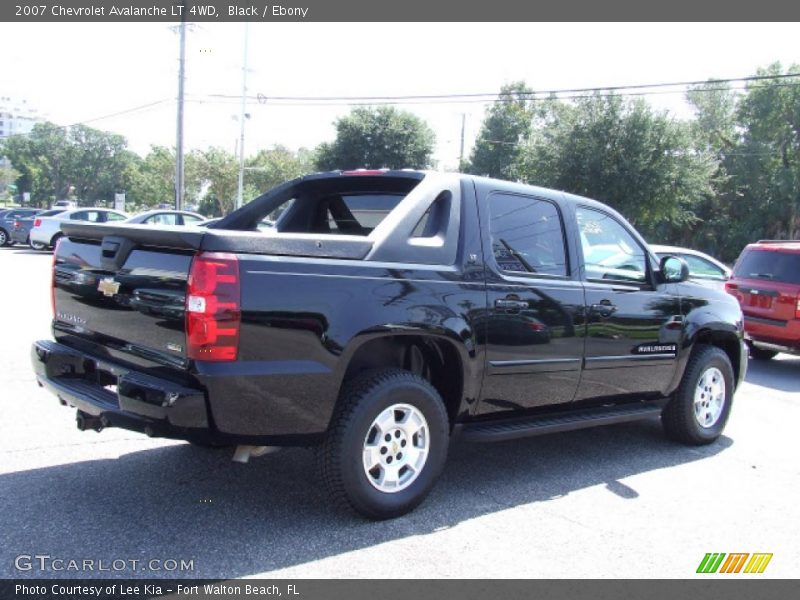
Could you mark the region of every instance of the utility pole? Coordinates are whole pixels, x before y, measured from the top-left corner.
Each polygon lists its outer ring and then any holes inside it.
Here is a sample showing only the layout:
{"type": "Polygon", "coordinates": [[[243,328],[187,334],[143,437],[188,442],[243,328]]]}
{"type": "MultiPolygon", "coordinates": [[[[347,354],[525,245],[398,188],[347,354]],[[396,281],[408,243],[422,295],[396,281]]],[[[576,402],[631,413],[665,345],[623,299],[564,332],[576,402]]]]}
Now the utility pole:
{"type": "Polygon", "coordinates": [[[463,168],[464,160],[464,153],[465,131],[465,126],[466,114],[462,113],[461,125],[460,142],[459,168],[459,172],[463,168]]]}
{"type": "Polygon", "coordinates": [[[238,147],[239,153],[239,170],[237,200],[236,205],[237,209],[241,207],[243,203],[244,154],[245,124],[246,116],[247,75],[249,26],[245,21],[243,61],[242,72],[242,88],[240,118],[240,134],[238,147]]]}
{"type": "Polygon", "coordinates": [[[184,151],[183,147],[184,127],[184,95],[185,73],[186,33],[186,26],[185,13],[181,16],[180,32],[179,71],[177,109],[176,155],[175,198],[175,207],[177,211],[183,209],[184,183],[184,151]]]}

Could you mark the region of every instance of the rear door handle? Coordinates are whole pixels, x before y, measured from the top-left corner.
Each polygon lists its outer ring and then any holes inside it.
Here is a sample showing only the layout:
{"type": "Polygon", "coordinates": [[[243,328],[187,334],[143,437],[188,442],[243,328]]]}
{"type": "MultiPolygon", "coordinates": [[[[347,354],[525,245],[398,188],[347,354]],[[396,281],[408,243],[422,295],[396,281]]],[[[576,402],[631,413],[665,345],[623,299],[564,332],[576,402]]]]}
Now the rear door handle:
{"type": "Polygon", "coordinates": [[[611,316],[618,308],[608,300],[603,300],[599,303],[591,305],[591,312],[601,317],[606,318],[611,316]]]}
{"type": "Polygon", "coordinates": [[[528,303],[525,301],[509,299],[497,299],[494,304],[496,308],[507,310],[519,310],[523,309],[528,308],[528,303]]]}

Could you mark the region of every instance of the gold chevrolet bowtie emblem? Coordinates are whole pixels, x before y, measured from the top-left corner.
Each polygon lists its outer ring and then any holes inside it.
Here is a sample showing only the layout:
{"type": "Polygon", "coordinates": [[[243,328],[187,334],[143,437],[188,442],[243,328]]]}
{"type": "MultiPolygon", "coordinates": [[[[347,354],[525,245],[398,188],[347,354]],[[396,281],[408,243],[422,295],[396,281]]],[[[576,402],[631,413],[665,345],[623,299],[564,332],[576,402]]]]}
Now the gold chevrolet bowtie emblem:
{"type": "Polygon", "coordinates": [[[98,290],[105,296],[109,297],[113,297],[119,290],[120,284],[112,278],[105,278],[100,281],[98,285],[98,290]]]}

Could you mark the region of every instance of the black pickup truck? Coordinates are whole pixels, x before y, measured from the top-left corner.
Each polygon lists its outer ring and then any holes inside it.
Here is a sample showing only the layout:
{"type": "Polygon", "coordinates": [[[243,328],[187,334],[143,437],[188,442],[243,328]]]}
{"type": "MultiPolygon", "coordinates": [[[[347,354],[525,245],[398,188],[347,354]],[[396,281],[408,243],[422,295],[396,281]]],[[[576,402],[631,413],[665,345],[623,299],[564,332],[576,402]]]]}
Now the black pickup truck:
{"type": "Polygon", "coordinates": [[[77,412],[78,427],[97,430],[114,426],[203,445],[316,446],[322,478],[335,500],[370,518],[388,518],[409,512],[423,500],[443,468],[450,440],[494,441],[660,416],[667,436],[686,444],[707,444],[720,437],[747,365],[741,309],[731,296],[687,282],[687,264],[673,256],[658,261],[626,219],[602,203],[556,191],[473,176],[400,170],[358,171],[308,175],[277,187],[208,228],[154,228],[140,225],[65,223],[53,266],[53,340],[37,341],[31,351],[37,381],[77,412]]]}

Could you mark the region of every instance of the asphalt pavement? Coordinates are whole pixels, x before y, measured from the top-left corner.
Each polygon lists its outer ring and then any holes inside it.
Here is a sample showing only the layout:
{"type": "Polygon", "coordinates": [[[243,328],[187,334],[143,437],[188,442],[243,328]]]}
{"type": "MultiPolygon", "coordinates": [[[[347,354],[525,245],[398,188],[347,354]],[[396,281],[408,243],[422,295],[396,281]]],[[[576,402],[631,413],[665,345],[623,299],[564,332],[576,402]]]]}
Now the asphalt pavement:
{"type": "Polygon", "coordinates": [[[393,521],[374,523],[333,509],[315,478],[311,450],[288,449],[240,464],[232,463],[230,450],[205,450],[179,442],[155,440],[121,430],[78,432],[73,413],[36,385],[29,362],[30,342],[50,336],[49,254],[13,247],[0,249],[2,340],[0,355],[0,577],[122,577],[475,578],[692,578],[705,552],[767,552],[774,556],[762,576],[795,578],[800,556],[797,532],[800,521],[800,358],[784,355],[765,363],[751,362],[746,383],[738,390],[726,434],[714,445],[691,449],[665,440],[657,420],[487,445],[454,444],[443,476],[431,496],[414,513],[393,521]],[[73,570],[84,561],[92,561],[92,570],[73,570]]]}

